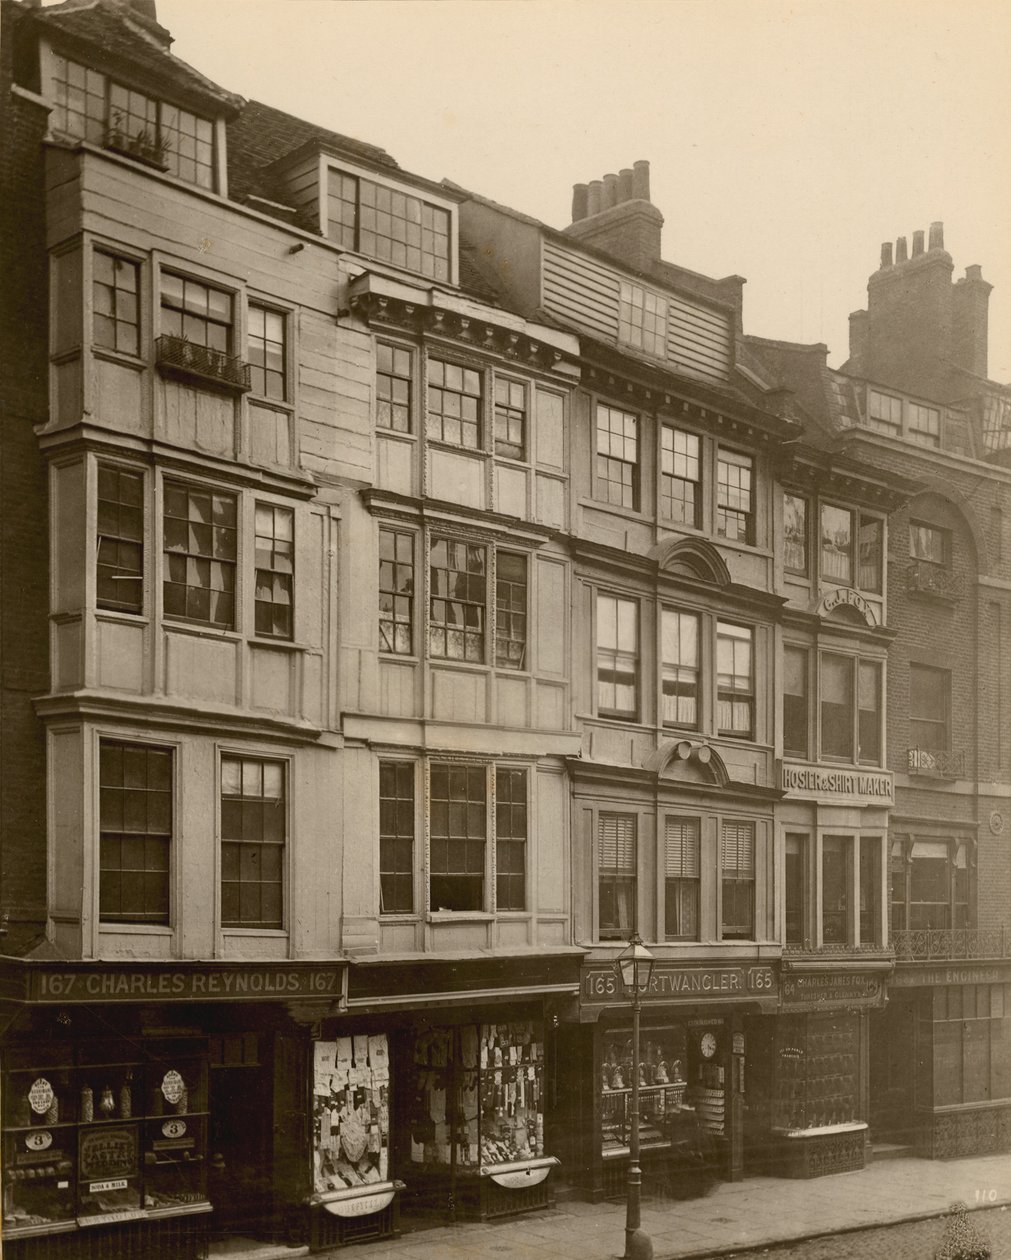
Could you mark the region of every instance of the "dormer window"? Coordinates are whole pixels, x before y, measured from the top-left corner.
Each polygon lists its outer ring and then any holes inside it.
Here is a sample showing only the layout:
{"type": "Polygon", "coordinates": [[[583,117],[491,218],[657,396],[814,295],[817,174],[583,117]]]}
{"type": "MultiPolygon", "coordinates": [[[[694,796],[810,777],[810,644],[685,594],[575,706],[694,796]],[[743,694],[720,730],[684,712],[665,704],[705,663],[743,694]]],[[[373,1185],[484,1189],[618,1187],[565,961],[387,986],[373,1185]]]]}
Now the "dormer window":
{"type": "Polygon", "coordinates": [[[66,57],[52,56],[53,130],[107,148],[157,167],[190,184],[209,189],[214,187],[213,122],[184,109],[144,94],[66,57]]]}
{"type": "Polygon", "coordinates": [[[417,195],[344,170],[329,168],[327,183],[327,236],[342,247],[440,281],[451,282],[451,215],[448,209],[423,199],[417,195]]]}
{"type": "Polygon", "coordinates": [[[619,340],[656,357],[665,358],[667,329],[667,303],[665,299],[637,285],[621,281],[619,296],[619,340]]]}

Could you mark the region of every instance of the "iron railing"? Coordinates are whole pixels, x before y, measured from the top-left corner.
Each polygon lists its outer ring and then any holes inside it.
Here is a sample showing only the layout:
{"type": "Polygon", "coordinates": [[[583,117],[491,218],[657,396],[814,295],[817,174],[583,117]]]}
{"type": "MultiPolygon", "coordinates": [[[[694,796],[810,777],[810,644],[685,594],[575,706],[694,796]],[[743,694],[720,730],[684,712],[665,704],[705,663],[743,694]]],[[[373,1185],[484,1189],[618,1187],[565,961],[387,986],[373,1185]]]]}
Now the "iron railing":
{"type": "Polygon", "coordinates": [[[228,389],[244,392],[251,389],[251,378],[250,365],[238,357],[232,357],[221,351],[189,341],[185,338],[173,335],[161,335],[156,342],[156,361],[160,370],[171,374],[200,379],[228,389]]]}
{"type": "Polygon", "coordinates": [[[965,757],[962,751],[955,751],[912,747],[907,750],[907,764],[909,773],[941,779],[953,780],[965,777],[965,757]]]}
{"type": "Polygon", "coordinates": [[[871,943],[849,944],[832,943],[816,946],[810,942],[802,943],[785,943],[783,949],[784,957],[801,955],[827,958],[832,957],[840,957],[863,956],[887,953],[890,947],[871,943]]]}
{"type": "Polygon", "coordinates": [[[938,961],[1003,959],[1011,957],[1011,934],[1003,924],[1000,928],[912,929],[892,931],[890,940],[897,961],[938,961]]]}
{"type": "Polygon", "coordinates": [[[917,560],[910,563],[907,569],[907,589],[910,593],[926,595],[939,600],[954,602],[962,598],[963,590],[962,576],[953,572],[948,566],[924,560],[917,560]]]}

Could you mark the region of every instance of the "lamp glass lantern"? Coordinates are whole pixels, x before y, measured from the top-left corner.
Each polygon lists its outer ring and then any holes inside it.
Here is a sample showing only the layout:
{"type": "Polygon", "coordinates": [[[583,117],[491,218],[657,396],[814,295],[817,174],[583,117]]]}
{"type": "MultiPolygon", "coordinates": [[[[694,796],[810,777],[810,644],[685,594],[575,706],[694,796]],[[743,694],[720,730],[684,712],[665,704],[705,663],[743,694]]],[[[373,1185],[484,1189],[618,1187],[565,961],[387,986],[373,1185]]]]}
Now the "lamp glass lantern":
{"type": "Polygon", "coordinates": [[[615,959],[614,966],[625,997],[630,1000],[648,989],[655,964],[655,957],[644,945],[639,935],[635,932],[630,938],[628,944],[615,959]]]}

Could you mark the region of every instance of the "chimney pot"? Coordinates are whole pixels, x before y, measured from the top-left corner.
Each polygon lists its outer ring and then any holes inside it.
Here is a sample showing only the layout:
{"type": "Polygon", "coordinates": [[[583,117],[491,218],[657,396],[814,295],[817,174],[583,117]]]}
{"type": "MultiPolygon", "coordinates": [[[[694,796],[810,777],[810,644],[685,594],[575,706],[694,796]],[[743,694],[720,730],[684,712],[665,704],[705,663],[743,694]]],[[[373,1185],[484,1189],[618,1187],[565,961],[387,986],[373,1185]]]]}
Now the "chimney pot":
{"type": "Polygon", "coordinates": [[[965,279],[970,282],[983,282],[981,265],[976,264],[966,266],[965,279]]]}
{"type": "Polygon", "coordinates": [[[880,266],[882,269],[893,266],[893,247],[891,241],[882,243],[881,248],[881,257],[880,266]]]}
{"type": "Polygon", "coordinates": [[[604,176],[601,209],[608,209],[618,204],[618,176],[613,173],[609,173],[604,176]]]}
{"type": "Polygon", "coordinates": [[[587,217],[591,217],[599,213],[602,207],[602,191],[603,187],[602,180],[591,180],[588,186],[587,211],[587,217]]]}
{"type": "Polygon", "coordinates": [[[650,185],[649,160],[638,160],[633,163],[633,198],[650,201],[650,185]]]}
{"type": "Polygon", "coordinates": [[[572,222],[576,222],[587,217],[587,210],[588,188],[585,183],[578,183],[573,186],[572,207],[572,222]]]}
{"type": "Polygon", "coordinates": [[[634,194],[633,190],[634,186],[634,175],[631,168],[622,168],[618,174],[618,202],[622,203],[633,198],[634,194]]]}
{"type": "Polygon", "coordinates": [[[907,262],[908,258],[907,240],[905,236],[900,236],[896,242],[896,264],[907,262]]]}
{"type": "Polygon", "coordinates": [[[943,222],[939,221],[930,223],[928,247],[931,249],[944,249],[943,222]]]}
{"type": "Polygon", "coordinates": [[[913,232],[913,239],[912,256],[916,257],[924,253],[924,233],[921,229],[913,232]]]}

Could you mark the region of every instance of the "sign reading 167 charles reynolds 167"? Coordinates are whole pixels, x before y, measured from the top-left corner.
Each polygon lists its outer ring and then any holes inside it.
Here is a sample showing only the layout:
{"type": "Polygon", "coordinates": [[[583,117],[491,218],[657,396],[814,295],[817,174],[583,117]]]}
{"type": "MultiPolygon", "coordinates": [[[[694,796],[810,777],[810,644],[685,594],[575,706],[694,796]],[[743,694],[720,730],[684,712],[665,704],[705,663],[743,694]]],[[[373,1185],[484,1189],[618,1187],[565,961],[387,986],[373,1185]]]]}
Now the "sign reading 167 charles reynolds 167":
{"type": "Polygon", "coordinates": [[[341,997],[344,972],[340,965],[307,967],[280,964],[276,966],[209,967],[200,965],[162,968],[125,967],[114,965],[81,969],[41,970],[31,975],[31,999],[37,1001],[127,1002],[152,999],[162,1001],[282,1000],[296,998],[341,997]]]}
{"type": "MultiPolygon", "coordinates": [[[[776,974],[771,966],[756,966],[691,967],[672,965],[659,961],[655,965],[649,984],[643,987],[640,995],[643,1001],[693,1001],[729,999],[756,996],[773,997],[776,991],[776,974]]],[[[584,966],[582,982],[582,998],[584,1002],[614,1003],[626,1001],[612,965],[604,963],[584,966]]]]}

